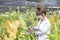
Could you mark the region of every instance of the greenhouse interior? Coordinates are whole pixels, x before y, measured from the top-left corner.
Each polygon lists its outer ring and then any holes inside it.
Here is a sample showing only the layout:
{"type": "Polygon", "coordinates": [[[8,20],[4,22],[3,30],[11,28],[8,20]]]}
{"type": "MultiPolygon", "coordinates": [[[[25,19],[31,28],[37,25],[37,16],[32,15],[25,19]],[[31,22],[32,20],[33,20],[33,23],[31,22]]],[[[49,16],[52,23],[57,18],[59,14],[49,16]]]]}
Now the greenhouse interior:
{"type": "Polygon", "coordinates": [[[60,0],[0,0],[0,40],[60,40],[60,0]],[[49,35],[48,33],[49,30],[49,35]]]}

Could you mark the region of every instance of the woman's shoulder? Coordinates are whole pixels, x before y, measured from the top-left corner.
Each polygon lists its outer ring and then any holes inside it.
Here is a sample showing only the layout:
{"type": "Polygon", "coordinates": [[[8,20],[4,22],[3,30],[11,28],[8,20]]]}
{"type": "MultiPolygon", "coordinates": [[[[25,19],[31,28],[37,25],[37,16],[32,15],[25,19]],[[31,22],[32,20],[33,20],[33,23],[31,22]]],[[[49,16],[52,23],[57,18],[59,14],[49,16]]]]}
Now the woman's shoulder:
{"type": "Polygon", "coordinates": [[[50,24],[50,22],[48,18],[46,18],[45,22],[49,24],[50,24]]]}
{"type": "Polygon", "coordinates": [[[45,20],[47,21],[47,24],[51,24],[50,23],[49,19],[45,20]]]}

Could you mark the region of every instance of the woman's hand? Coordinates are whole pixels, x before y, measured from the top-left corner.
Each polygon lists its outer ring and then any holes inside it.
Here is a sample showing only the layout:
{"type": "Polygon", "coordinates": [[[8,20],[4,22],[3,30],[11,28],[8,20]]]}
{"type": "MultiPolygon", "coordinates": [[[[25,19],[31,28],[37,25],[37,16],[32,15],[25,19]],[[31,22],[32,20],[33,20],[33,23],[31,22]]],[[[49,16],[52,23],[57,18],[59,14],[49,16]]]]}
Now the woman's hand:
{"type": "Polygon", "coordinates": [[[32,33],[33,32],[33,28],[29,27],[31,28],[28,28],[28,32],[27,33],[28,35],[32,33]]]}

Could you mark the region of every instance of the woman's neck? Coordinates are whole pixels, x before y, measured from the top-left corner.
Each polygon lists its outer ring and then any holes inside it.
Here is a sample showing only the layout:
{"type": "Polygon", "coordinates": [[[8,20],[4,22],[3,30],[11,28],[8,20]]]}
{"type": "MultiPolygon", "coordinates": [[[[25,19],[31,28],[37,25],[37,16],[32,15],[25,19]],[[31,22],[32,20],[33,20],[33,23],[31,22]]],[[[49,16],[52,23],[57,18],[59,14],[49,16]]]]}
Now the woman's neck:
{"type": "Polygon", "coordinates": [[[42,21],[47,17],[45,16],[40,20],[42,21]]]}

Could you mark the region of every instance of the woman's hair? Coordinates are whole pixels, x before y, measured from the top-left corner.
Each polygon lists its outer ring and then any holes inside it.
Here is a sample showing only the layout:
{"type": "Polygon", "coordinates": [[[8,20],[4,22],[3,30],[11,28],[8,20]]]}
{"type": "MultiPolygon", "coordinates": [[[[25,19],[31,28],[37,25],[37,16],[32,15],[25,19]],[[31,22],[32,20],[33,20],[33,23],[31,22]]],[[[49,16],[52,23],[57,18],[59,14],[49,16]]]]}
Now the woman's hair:
{"type": "Polygon", "coordinates": [[[43,14],[46,15],[46,11],[45,8],[38,6],[36,6],[37,11],[36,15],[37,13],[37,16],[42,15],[43,17],[43,14]]]}

